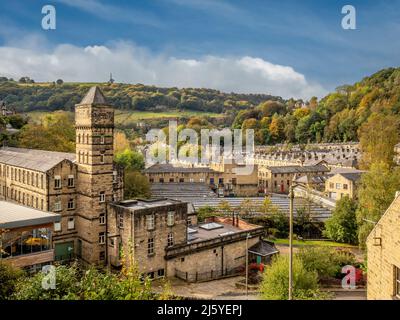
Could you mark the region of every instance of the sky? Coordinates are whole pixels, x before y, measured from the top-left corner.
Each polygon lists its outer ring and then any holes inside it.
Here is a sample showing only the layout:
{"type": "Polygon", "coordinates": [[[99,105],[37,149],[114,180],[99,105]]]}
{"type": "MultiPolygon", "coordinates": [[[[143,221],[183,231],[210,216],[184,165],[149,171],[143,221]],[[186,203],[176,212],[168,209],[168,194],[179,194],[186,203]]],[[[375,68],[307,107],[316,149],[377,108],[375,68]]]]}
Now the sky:
{"type": "Polygon", "coordinates": [[[326,0],[322,1],[300,0],[116,0],[60,0],[52,1],[30,0],[0,1],[0,76],[17,78],[28,75],[36,81],[54,81],[60,78],[65,81],[94,82],[107,81],[111,71],[116,82],[137,83],[167,87],[207,87],[227,92],[272,94],[281,96],[308,99],[313,96],[322,97],[342,84],[351,84],[384,68],[400,66],[400,0],[326,0]],[[56,8],[56,30],[46,30],[42,29],[42,7],[49,4],[56,8]],[[343,18],[342,7],[349,4],[356,8],[356,30],[344,30],[341,23],[343,18]]]}

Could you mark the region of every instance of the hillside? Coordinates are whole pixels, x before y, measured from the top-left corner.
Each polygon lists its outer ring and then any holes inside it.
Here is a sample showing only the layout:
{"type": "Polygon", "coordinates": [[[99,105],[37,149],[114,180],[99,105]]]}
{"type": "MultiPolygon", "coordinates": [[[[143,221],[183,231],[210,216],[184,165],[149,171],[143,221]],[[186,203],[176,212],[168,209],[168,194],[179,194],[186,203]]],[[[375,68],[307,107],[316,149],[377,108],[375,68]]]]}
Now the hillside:
{"type": "MultiPolygon", "coordinates": [[[[193,117],[208,117],[216,127],[231,125],[235,128],[254,129],[256,134],[256,143],[260,144],[350,141],[360,141],[361,127],[377,115],[385,118],[378,121],[392,123],[395,128],[400,117],[400,68],[388,68],[380,71],[352,85],[343,85],[319,101],[313,96],[305,103],[291,99],[287,100],[267,95],[225,93],[210,89],[195,89],[161,88],[139,84],[105,84],[101,86],[110,103],[120,110],[121,126],[133,128],[139,120],[149,123],[156,117],[165,119],[172,118],[181,118],[183,124],[193,117]],[[224,118],[219,118],[218,114],[224,114],[224,118]]],[[[0,78],[0,99],[18,111],[30,112],[35,111],[73,110],[75,104],[81,100],[91,83],[28,83],[10,81],[5,78],[0,78]]],[[[166,125],[165,120],[161,125],[166,125]]]]}
{"type": "MultiPolygon", "coordinates": [[[[224,93],[216,90],[208,89],[198,89],[188,88],[184,89],[172,88],[163,88],[138,84],[106,84],[99,84],[110,103],[117,108],[123,110],[150,111],[186,110],[219,113],[228,113],[232,111],[251,108],[266,100],[282,101],[281,97],[275,97],[268,95],[224,93]]],[[[0,100],[4,100],[9,106],[20,112],[65,110],[69,111],[73,110],[75,104],[80,101],[92,83],[31,83],[23,78],[18,82],[12,81],[0,76],[0,100]]]]}

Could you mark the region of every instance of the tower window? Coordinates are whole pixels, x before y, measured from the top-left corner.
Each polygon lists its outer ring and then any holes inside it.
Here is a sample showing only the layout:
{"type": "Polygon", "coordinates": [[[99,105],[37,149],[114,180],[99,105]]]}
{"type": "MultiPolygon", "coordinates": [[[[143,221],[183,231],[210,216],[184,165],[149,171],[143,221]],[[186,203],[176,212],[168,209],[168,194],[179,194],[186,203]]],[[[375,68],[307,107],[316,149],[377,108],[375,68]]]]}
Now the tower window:
{"type": "Polygon", "coordinates": [[[105,139],[104,135],[101,135],[100,140],[100,144],[105,144],[105,139]]]}
{"type": "Polygon", "coordinates": [[[99,244],[105,244],[105,232],[101,232],[100,234],[99,232],[99,244]]]}
{"type": "Polygon", "coordinates": [[[106,217],[104,213],[103,213],[99,215],[99,223],[100,225],[104,225],[106,222],[106,217]]]}
{"type": "Polygon", "coordinates": [[[68,202],[68,210],[71,210],[75,208],[74,201],[74,199],[69,199],[68,202]]]}
{"type": "Polygon", "coordinates": [[[100,192],[99,198],[99,202],[101,203],[104,203],[105,201],[105,192],[100,192]]]}
{"type": "Polygon", "coordinates": [[[100,163],[104,164],[105,162],[105,155],[106,154],[102,153],[100,155],[100,163]]]}
{"type": "Polygon", "coordinates": [[[168,242],[168,247],[170,247],[174,245],[174,235],[172,232],[168,234],[168,240],[167,238],[168,242]]]}
{"type": "Polygon", "coordinates": [[[75,229],[74,218],[69,218],[68,221],[68,230],[72,230],[75,229]]]}
{"type": "Polygon", "coordinates": [[[62,210],[61,200],[57,200],[54,204],[54,211],[57,212],[58,212],[62,210]]]}

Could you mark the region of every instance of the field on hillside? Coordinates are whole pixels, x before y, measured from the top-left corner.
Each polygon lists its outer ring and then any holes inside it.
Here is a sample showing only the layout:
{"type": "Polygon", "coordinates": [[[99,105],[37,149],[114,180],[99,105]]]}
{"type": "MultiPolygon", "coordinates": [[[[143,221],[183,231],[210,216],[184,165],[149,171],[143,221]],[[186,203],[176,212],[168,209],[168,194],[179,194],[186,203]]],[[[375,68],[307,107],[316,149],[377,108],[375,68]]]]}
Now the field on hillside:
{"type": "MultiPolygon", "coordinates": [[[[166,111],[158,112],[136,111],[127,111],[115,110],[115,122],[117,126],[123,124],[127,126],[141,120],[160,119],[170,119],[183,117],[188,118],[198,116],[202,116],[216,118],[222,117],[223,115],[215,113],[207,112],[185,111],[166,111]]],[[[42,118],[55,112],[51,112],[33,111],[27,113],[31,121],[35,123],[40,123],[42,118]]],[[[73,116],[72,112],[67,112],[73,116]]]]}

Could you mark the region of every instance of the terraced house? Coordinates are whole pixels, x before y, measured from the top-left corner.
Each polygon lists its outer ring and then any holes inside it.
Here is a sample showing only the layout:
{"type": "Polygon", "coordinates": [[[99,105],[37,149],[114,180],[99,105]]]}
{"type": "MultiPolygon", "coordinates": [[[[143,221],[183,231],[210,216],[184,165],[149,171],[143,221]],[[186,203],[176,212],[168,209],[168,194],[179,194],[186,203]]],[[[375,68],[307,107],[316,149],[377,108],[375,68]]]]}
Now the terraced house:
{"type": "Polygon", "coordinates": [[[92,87],[80,104],[76,106],[76,153],[66,153],[6,147],[0,149],[0,200],[11,202],[43,211],[49,211],[61,215],[61,220],[55,223],[52,237],[55,255],[55,260],[64,260],[76,256],[86,263],[105,263],[106,259],[106,206],[108,202],[122,200],[123,192],[123,171],[113,163],[113,146],[114,112],[112,108],[108,106],[102,93],[98,87],[92,87]]]}

